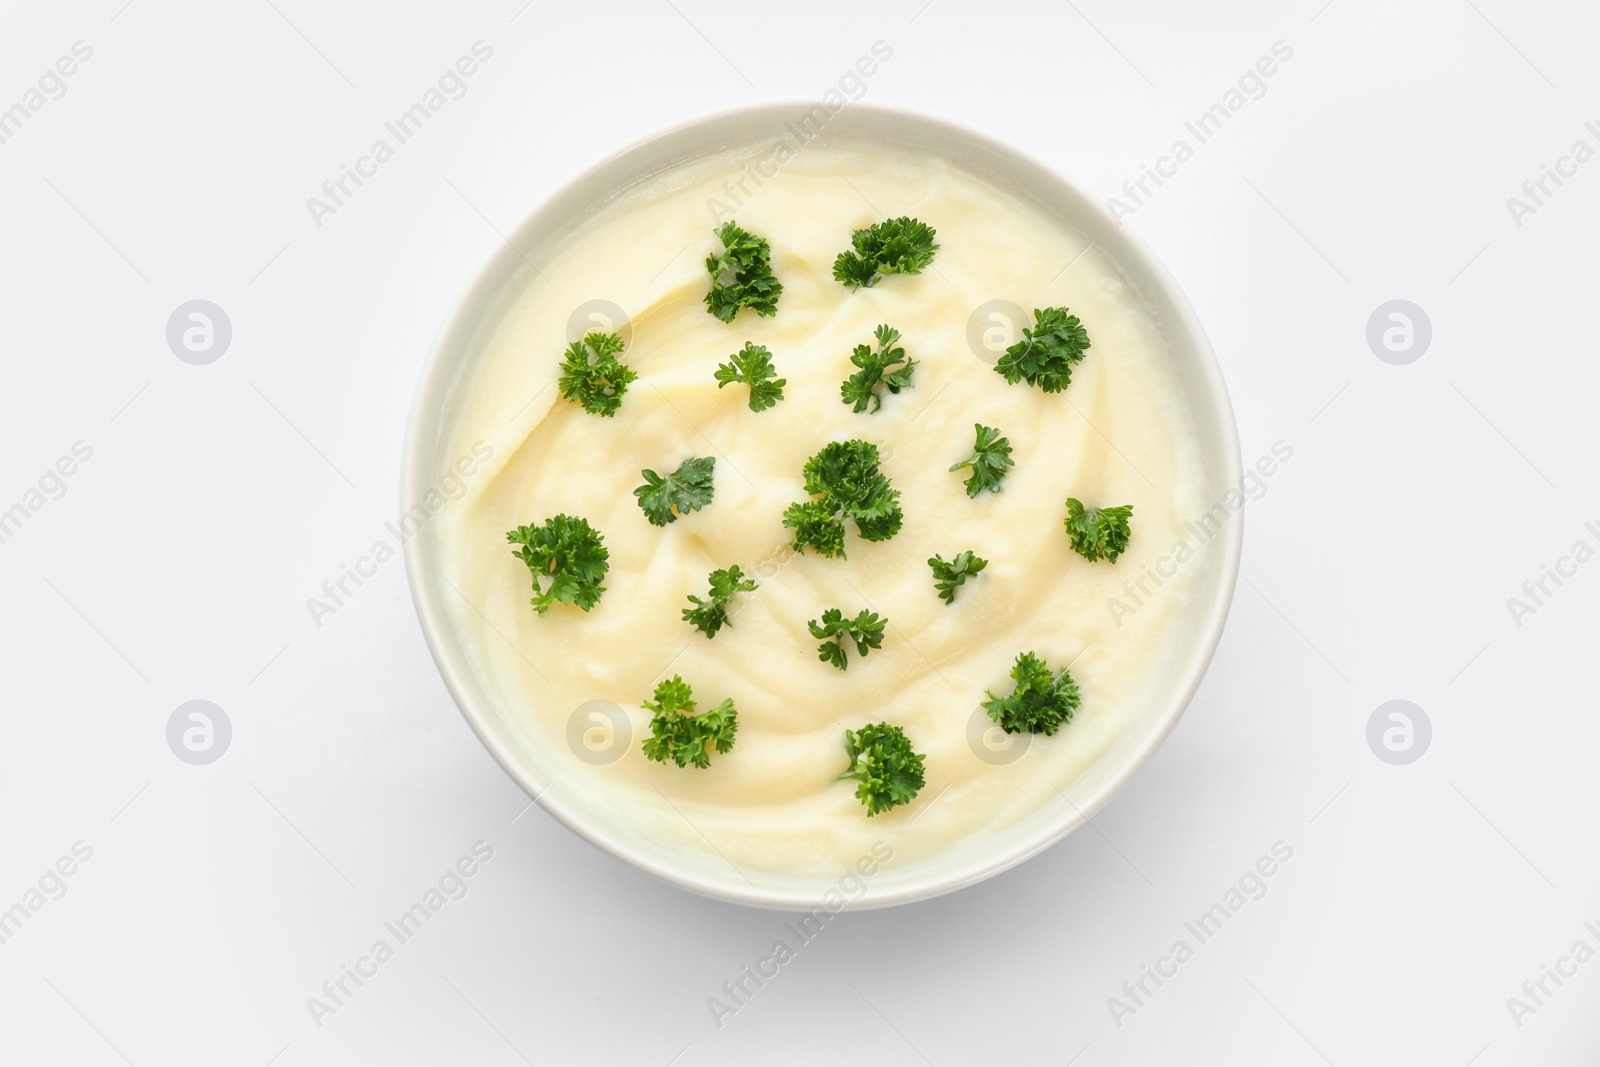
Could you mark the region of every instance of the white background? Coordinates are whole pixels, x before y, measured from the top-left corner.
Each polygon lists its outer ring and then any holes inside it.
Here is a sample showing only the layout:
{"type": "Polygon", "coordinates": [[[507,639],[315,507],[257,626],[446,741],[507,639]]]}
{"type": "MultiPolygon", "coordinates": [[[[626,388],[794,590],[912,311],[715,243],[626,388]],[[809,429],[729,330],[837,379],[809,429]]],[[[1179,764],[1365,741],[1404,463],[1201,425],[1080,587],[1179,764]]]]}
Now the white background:
{"type": "Polygon", "coordinates": [[[1305,1064],[1584,1064],[1600,1049],[1600,961],[1590,963],[1518,1027],[1505,1002],[1600,920],[1593,645],[1600,564],[1587,565],[1518,628],[1505,603],[1600,519],[1594,463],[1596,163],[1516,225],[1505,202],[1600,119],[1592,7],[1457,0],[1189,3],[812,3],[791,10],[679,0],[613,6],[489,0],[438,5],[249,0],[12,2],[0,28],[0,108],[14,102],[79,39],[94,56],[1,150],[0,509],[16,503],[80,439],[94,455],[1,549],[0,909],[17,902],[80,839],[94,854],[0,951],[0,1062],[99,1065],[433,1063],[1305,1064]],[[1156,758],[1092,825],[1010,874],[924,905],[842,915],[719,1030],[705,1002],[781,937],[786,916],[695,898],[599,853],[527,803],[476,741],[445,693],[422,642],[398,559],[318,629],[305,601],[371,546],[395,512],[403,421],[422,358],[450,302],[506,231],[569,177],[637,137],[703,112],[772,98],[815,100],[878,39],[894,48],[865,95],[965,122],[1030,151],[1104,197],[1116,194],[1280,39],[1294,56],[1132,219],[1188,291],[1217,348],[1237,409],[1246,463],[1283,441],[1295,452],[1247,511],[1244,573],[1220,652],[1194,705],[1156,758]],[[495,55],[450,105],[319,229],[305,203],[480,38],[495,55]],[[454,901],[319,1028],[305,1004],[478,839],[495,854],[454,901]],[[1120,1028],[1106,1005],[1279,840],[1295,850],[1270,885],[1120,1028]],[[195,697],[216,701],[233,722],[232,747],[212,766],[180,763],[164,738],[172,709],[195,697]],[[167,349],[167,316],[194,297],[222,305],[235,334],[223,359],[190,367],[167,349]],[[1435,736],[1420,762],[1391,767],[1367,748],[1368,716],[1395,697],[1425,708],[1435,736]],[[1391,367],[1366,345],[1368,315],[1395,297],[1426,309],[1434,340],[1419,362],[1391,367]]]}

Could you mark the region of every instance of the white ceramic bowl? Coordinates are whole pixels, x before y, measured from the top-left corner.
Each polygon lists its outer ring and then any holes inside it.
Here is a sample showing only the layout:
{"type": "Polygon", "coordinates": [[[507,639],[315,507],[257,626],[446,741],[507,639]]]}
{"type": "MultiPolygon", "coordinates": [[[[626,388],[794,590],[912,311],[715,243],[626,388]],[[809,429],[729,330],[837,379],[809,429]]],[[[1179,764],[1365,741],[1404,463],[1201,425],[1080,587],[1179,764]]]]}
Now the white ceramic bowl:
{"type": "MultiPolygon", "coordinates": [[[[1209,344],[1186,299],[1152,253],[1129,231],[1120,227],[1094,199],[1048,168],[983,135],[929,116],[851,103],[827,119],[825,138],[873,140],[949,159],[1035,203],[1108,253],[1163,330],[1179,380],[1191,403],[1213,499],[1241,481],[1241,463],[1231,405],[1209,344]]],[[[473,337],[530,255],[619,191],[676,164],[739,145],[773,139],[819,104],[791,103],[757,106],[702,118],[648,138],[589,169],[528,216],[466,288],[434,343],[417,391],[404,448],[401,507],[408,510],[434,485],[445,464],[459,397],[456,387],[470,376],[473,337]]],[[[1235,585],[1242,540],[1242,515],[1236,515],[1212,543],[1189,617],[1191,629],[1164,694],[1073,786],[1074,805],[1049,805],[1009,827],[965,838],[931,859],[883,868],[856,907],[876,907],[924,899],[976,883],[1045,850],[1094,815],[1145,763],[1174,726],[1195,693],[1220,637],[1235,585]]],[[[619,826],[551,788],[547,759],[493,700],[485,680],[475,675],[445,608],[443,584],[433,568],[435,528],[426,526],[404,546],[407,570],[422,629],[447,686],[473,729],[506,771],[552,815],[604,850],[679,886],[711,896],[753,905],[799,910],[816,907],[835,881],[775,878],[754,886],[738,875],[709,872],[700,858],[648,850],[619,826]]]]}

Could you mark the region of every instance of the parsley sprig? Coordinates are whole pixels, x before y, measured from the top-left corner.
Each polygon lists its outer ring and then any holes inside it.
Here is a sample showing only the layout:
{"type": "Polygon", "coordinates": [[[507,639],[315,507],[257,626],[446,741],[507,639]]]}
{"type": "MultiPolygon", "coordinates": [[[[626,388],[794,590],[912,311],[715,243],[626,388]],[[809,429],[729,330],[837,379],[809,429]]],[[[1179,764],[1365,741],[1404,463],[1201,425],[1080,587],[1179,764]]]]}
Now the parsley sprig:
{"type": "Polygon", "coordinates": [[[541,617],[557,602],[572,604],[587,612],[598,602],[604,590],[601,582],[609,568],[609,554],[603,543],[603,535],[583,518],[559,514],[537,526],[522,525],[506,534],[507,542],[521,546],[512,553],[525,562],[531,572],[533,589],[532,605],[541,617]],[[541,581],[549,582],[542,590],[541,581]]]}
{"type": "Polygon", "coordinates": [[[825,499],[794,503],[784,513],[783,525],[796,531],[790,546],[801,553],[808,545],[825,557],[845,557],[845,526],[837,510],[825,499]]]}
{"type": "Polygon", "coordinates": [[[590,332],[582,340],[573,342],[566,351],[561,366],[558,388],[563,397],[581,405],[587,412],[607,417],[615,416],[629,384],[637,378],[636,372],[616,358],[624,350],[624,343],[618,333],[590,332]]]}
{"type": "Polygon", "coordinates": [[[1035,309],[1035,326],[1023,329],[1023,339],[1009,347],[994,367],[1012,385],[1023,379],[1047,393],[1062,392],[1070,383],[1073,366],[1082,360],[1090,345],[1090,340],[1078,317],[1065,308],[1035,309]]]}
{"type": "Polygon", "coordinates": [[[761,316],[775,316],[777,303],[783,288],[771,269],[771,250],[767,241],[743,229],[731,220],[713,232],[724,246],[724,253],[707,256],[706,267],[713,283],[705,298],[709,313],[726,323],[731,323],[741,308],[749,308],[761,316]]]}
{"type": "Polygon", "coordinates": [[[850,361],[859,369],[841,385],[842,402],[853,405],[854,412],[861,413],[869,408],[875,413],[882,405],[880,386],[893,395],[910,386],[916,360],[906,358],[904,349],[896,344],[901,335],[898,330],[883,323],[877,327],[874,334],[877,341],[876,351],[868,344],[856,345],[850,361]]]}
{"type": "Polygon", "coordinates": [[[994,493],[1002,492],[1001,482],[1015,462],[1011,459],[1012,447],[1007,438],[1001,436],[998,429],[975,423],[975,442],[973,456],[948,468],[952,472],[971,467],[971,473],[965,481],[967,496],[976,499],[985,488],[994,493]]]}
{"type": "Polygon", "coordinates": [[[848,666],[847,640],[853,642],[859,655],[866,657],[872,649],[881,647],[887,619],[865,609],[853,618],[846,618],[838,608],[830,608],[825,611],[819,620],[807,621],[812,636],[823,639],[818,647],[819,659],[845,671],[848,666]]]}
{"type": "Polygon", "coordinates": [[[897,273],[917,275],[931,263],[939,246],[934,240],[936,231],[919,220],[903,216],[852,232],[853,251],[841,252],[835,260],[833,274],[836,280],[852,288],[873,286],[882,275],[897,273]]]}
{"type": "Polygon", "coordinates": [[[949,561],[945,561],[940,554],[927,560],[933,574],[938,595],[948,604],[953,602],[956,588],[964,584],[967,579],[983,571],[988,566],[988,561],[969,550],[957,554],[949,561]]]}
{"type": "Polygon", "coordinates": [[[653,712],[651,727],[652,736],[643,740],[643,752],[649,760],[666,763],[669,759],[681,768],[691,765],[702,769],[709,766],[712,751],[724,754],[733,747],[737,726],[737,711],[731,698],[700,714],[695,714],[691,686],[677,675],[658,684],[652,701],[643,701],[642,707],[653,712]]]}
{"type": "Polygon", "coordinates": [[[682,609],[683,620],[690,623],[711,639],[725,625],[731,626],[728,609],[736,592],[752,592],[758,588],[758,584],[754,579],[745,577],[739,564],[724,569],[714,570],[709,575],[710,588],[706,600],[692,594],[687,597],[692,607],[682,609]]]}
{"type": "Polygon", "coordinates": [[[1019,655],[1010,674],[1015,683],[1012,693],[1004,697],[996,697],[986,690],[987,701],[982,704],[990,717],[1008,733],[1030,732],[1052,735],[1065,723],[1070,722],[1074,710],[1080,705],[1081,696],[1077,685],[1065,667],[1057,674],[1031,651],[1019,655]]]}
{"type": "Polygon", "coordinates": [[[852,779],[858,782],[856,796],[866,806],[868,818],[913,800],[925,783],[923,756],[915,752],[901,727],[880,723],[867,725],[856,731],[846,730],[846,745],[849,767],[836,781],[852,779]]]}
{"type": "Polygon", "coordinates": [[[730,362],[719,365],[715,373],[719,389],[736,382],[747,384],[750,390],[748,405],[751,411],[759,412],[773,406],[784,398],[783,388],[787,383],[786,379],[776,377],[770,352],[766,347],[747,342],[743,348],[729,357],[730,362]]]}
{"type": "Polygon", "coordinates": [[[795,531],[792,547],[801,553],[808,545],[825,557],[845,557],[845,520],[854,521],[860,536],[867,541],[886,541],[901,529],[903,514],[898,502],[899,492],[879,470],[880,455],[875,445],[858,439],[830,443],[808,460],[804,467],[805,487],[812,499],[792,504],[785,511],[783,525],[795,531]]]}
{"type": "Polygon", "coordinates": [[[1069,498],[1066,503],[1068,511],[1064,524],[1073,548],[1088,561],[1093,562],[1104,559],[1114,564],[1119,556],[1127,547],[1131,536],[1130,521],[1133,505],[1096,508],[1086,508],[1077,498],[1069,498]]]}
{"type": "Polygon", "coordinates": [[[688,458],[675,471],[663,476],[649,469],[641,471],[646,483],[632,490],[650,523],[657,526],[664,526],[689,512],[699,510],[712,502],[714,492],[713,475],[716,457],[688,458]]]}

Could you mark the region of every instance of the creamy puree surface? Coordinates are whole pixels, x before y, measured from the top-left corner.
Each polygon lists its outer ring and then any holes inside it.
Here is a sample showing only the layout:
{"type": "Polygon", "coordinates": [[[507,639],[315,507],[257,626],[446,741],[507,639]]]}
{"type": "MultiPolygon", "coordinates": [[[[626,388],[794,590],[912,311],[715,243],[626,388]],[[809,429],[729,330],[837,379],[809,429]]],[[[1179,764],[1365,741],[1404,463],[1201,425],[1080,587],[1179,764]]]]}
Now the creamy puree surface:
{"type": "Polygon", "coordinates": [[[742,174],[750,153],[733,151],[678,166],[626,191],[530,257],[478,334],[472,372],[459,386],[452,458],[486,441],[494,456],[438,518],[437,567],[459,593],[445,599],[474,666],[503,712],[521,727],[562,797],[656,849],[689,851],[749,874],[834,875],[887,838],[899,867],[1051,805],[1160,696],[1185,637],[1192,596],[1207,561],[1190,558],[1132,613],[1115,619],[1108,599],[1134,604],[1122,586],[1188,539],[1185,522],[1203,510],[1209,490],[1193,418],[1157,324],[1112,262],[1055,217],[955,164],[870,143],[806,146],[736,209],[737,223],[769,241],[783,293],[773,318],[745,310],[727,325],[706,312],[706,255],[719,250],[709,201],[729,202],[723,183],[742,174]],[[856,437],[877,443],[904,510],[904,528],[888,542],[864,543],[849,526],[846,560],[791,552],[782,512],[805,496],[801,468],[826,442],[856,437]],[[1064,305],[1081,318],[1093,343],[1063,394],[1007,382],[968,343],[969,318],[995,298],[1032,309],[1064,305]],[[1084,697],[1073,721],[1008,765],[978,758],[968,740],[985,689],[1010,693],[1009,668],[1025,649],[1073,672],[1084,697]],[[600,604],[588,613],[560,603],[540,618],[530,606],[530,573],[505,541],[505,531],[564,513],[585,517],[604,534],[611,565],[600,604]],[[559,396],[555,384],[573,310],[600,298],[632,316],[625,361],[639,373],[615,418],[596,417],[559,396]],[[639,747],[651,718],[639,705],[672,673],[686,678],[702,711],[731,696],[740,714],[736,745],[702,770],[646,761],[639,747]],[[925,760],[926,786],[912,803],[869,819],[845,771],[844,729],[882,720],[902,726],[925,760]],[[940,247],[931,269],[851,292],[830,275],[853,230],[903,214],[935,226],[940,247]],[[900,329],[915,383],[872,413],[856,414],[839,399],[851,352],[883,322],[900,329]],[[663,528],[650,525],[632,493],[646,467],[665,474],[690,456],[717,456],[714,503],[663,528]],[[839,670],[820,661],[806,623],[828,608],[873,609],[889,620],[883,647],[839,670]],[[1080,559],[1062,528],[1068,495],[1092,505],[1134,504],[1131,546],[1116,564],[1080,559]],[[569,751],[569,719],[589,701],[612,701],[632,723],[628,751],[609,765],[584,762],[569,751]],[[680,617],[690,593],[705,597],[709,571],[733,564],[758,577],[760,590],[739,596],[732,624],[709,641],[680,617]],[[745,385],[718,388],[712,373],[748,340],[769,347],[787,398],[769,411],[750,412],[745,385]],[[976,422],[1000,428],[1016,450],[1001,493],[970,499],[950,465],[970,456],[976,422]],[[991,562],[946,605],[937,597],[927,559],[971,549],[991,562]]]}

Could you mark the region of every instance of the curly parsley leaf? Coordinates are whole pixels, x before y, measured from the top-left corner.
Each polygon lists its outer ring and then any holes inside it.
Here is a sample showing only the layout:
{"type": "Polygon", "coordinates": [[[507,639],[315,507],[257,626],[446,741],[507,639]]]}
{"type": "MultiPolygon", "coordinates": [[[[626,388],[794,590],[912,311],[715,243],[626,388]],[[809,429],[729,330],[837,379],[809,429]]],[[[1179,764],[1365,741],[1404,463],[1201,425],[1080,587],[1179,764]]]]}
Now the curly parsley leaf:
{"type": "Polygon", "coordinates": [[[705,265],[713,283],[704,300],[710,313],[725,323],[731,323],[741,308],[749,308],[761,316],[774,316],[783,287],[772,272],[770,246],[766,240],[746,231],[730,220],[714,232],[725,248],[723,254],[708,256],[705,265]]]}
{"type": "Polygon", "coordinates": [[[939,596],[949,605],[953,602],[956,588],[964,583],[967,579],[983,571],[988,566],[988,561],[969,550],[956,554],[948,563],[938,554],[927,561],[932,570],[939,596]]]}
{"type": "Polygon", "coordinates": [[[866,657],[871,649],[881,648],[886,620],[865,608],[853,619],[844,617],[840,609],[830,608],[825,611],[820,620],[809,620],[808,627],[813,636],[824,639],[818,647],[819,659],[844,671],[849,664],[845,640],[853,642],[859,655],[866,657]]]}
{"type": "Polygon", "coordinates": [[[836,280],[851,288],[872,287],[882,275],[897,273],[917,274],[930,265],[939,246],[934,240],[936,231],[919,220],[903,216],[852,232],[853,251],[841,252],[835,260],[833,274],[836,280]]]}
{"type": "Polygon", "coordinates": [[[733,565],[725,569],[713,570],[709,576],[710,589],[706,600],[692,594],[687,597],[692,606],[682,610],[683,619],[701,630],[709,640],[725,625],[731,626],[728,609],[736,592],[752,592],[758,588],[758,583],[753,579],[745,578],[739,565],[733,565]]]}
{"type": "Polygon", "coordinates": [[[856,796],[866,806],[868,818],[914,800],[925,783],[923,756],[914,751],[902,728],[883,723],[864,726],[856,731],[846,730],[846,745],[849,767],[836,781],[852,779],[858,782],[856,796]]]}
{"type": "Polygon", "coordinates": [[[1132,504],[1115,507],[1087,508],[1076,498],[1068,498],[1066,505],[1069,512],[1064,523],[1073,548],[1089,562],[1105,559],[1114,564],[1118,557],[1127,547],[1131,536],[1130,519],[1133,508],[1132,504]]]}
{"type": "Polygon", "coordinates": [[[531,572],[533,588],[532,604],[541,617],[557,602],[572,604],[587,612],[598,602],[605,588],[600,584],[609,569],[609,554],[603,543],[603,535],[583,518],[559,514],[539,526],[522,525],[506,534],[507,542],[521,546],[512,553],[525,562],[531,572]],[[541,589],[541,581],[549,583],[541,589]]]}
{"type": "Polygon", "coordinates": [[[658,684],[652,701],[644,701],[641,707],[652,712],[651,737],[644,739],[642,746],[647,759],[664,763],[670,760],[681,768],[691,765],[702,769],[709,766],[712,751],[724,754],[733,747],[737,726],[737,711],[730,697],[715,707],[697,715],[690,685],[677,675],[658,684]]]}
{"type": "Polygon", "coordinates": [[[903,514],[898,502],[899,493],[879,470],[880,457],[876,445],[857,439],[830,443],[808,460],[804,467],[805,487],[813,499],[793,504],[785,511],[783,525],[795,531],[792,547],[801,553],[808,545],[826,557],[845,557],[845,521],[854,521],[860,536],[867,541],[883,541],[895,536],[903,523],[903,514]]]}
{"type": "MultiPolygon", "coordinates": [[[[876,260],[868,258],[863,258],[847,250],[836,257],[833,269],[833,277],[841,283],[853,289],[873,286],[879,276],[876,260]]],[[[862,234],[868,231],[855,231],[862,234]]]]}
{"type": "Polygon", "coordinates": [[[1012,385],[1023,379],[1047,393],[1061,392],[1070,384],[1072,367],[1082,360],[1090,345],[1089,338],[1079,319],[1065,308],[1035,309],[1035,326],[1023,330],[1023,339],[1008,348],[994,367],[1012,385]]]}
{"type": "Polygon", "coordinates": [[[852,405],[855,412],[860,413],[870,408],[875,413],[881,406],[882,398],[878,388],[880,385],[893,395],[910,386],[916,361],[905,357],[904,349],[894,344],[901,336],[898,330],[884,324],[876,327],[877,350],[866,344],[855,346],[850,362],[860,369],[849,377],[841,386],[841,396],[844,403],[852,405]]]}
{"type": "Polygon", "coordinates": [[[965,483],[968,496],[976,499],[985,488],[994,493],[1002,492],[1001,481],[1015,462],[1011,459],[1012,448],[1007,438],[1001,436],[998,429],[975,424],[975,437],[974,454],[968,459],[951,466],[949,470],[954,472],[967,467],[971,467],[971,472],[965,483]]]}
{"type": "Polygon", "coordinates": [[[663,477],[652,470],[641,471],[646,483],[633,491],[651,525],[663,526],[692,511],[699,510],[712,502],[714,492],[713,475],[716,457],[687,459],[674,471],[663,477]]]}
{"type": "Polygon", "coordinates": [[[729,356],[730,362],[719,365],[715,373],[719,389],[736,382],[747,384],[750,389],[748,405],[751,411],[759,412],[773,406],[784,398],[783,388],[787,384],[786,379],[776,377],[770,352],[766,347],[747,342],[741,350],[729,356]]]}
{"type": "Polygon", "coordinates": [[[793,503],[784,513],[783,525],[795,531],[791,547],[801,552],[808,544],[824,557],[844,557],[846,528],[835,507],[824,499],[793,503]]]}
{"type": "Polygon", "coordinates": [[[624,349],[624,343],[618,333],[592,332],[569,346],[564,355],[558,385],[560,394],[567,399],[581,405],[585,411],[605,417],[614,416],[630,383],[637,378],[636,372],[616,358],[624,349]]]}
{"type": "Polygon", "coordinates": [[[1012,693],[1004,697],[996,697],[986,690],[987,701],[982,704],[990,717],[1008,733],[1026,732],[1053,735],[1063,724],[1071,721],[1073,712],[1081,703],[1079,688],[1065,667],[1057,674],[1031,651],[1019,655],[1010,674],[1015,683],[1012,693]]]}

